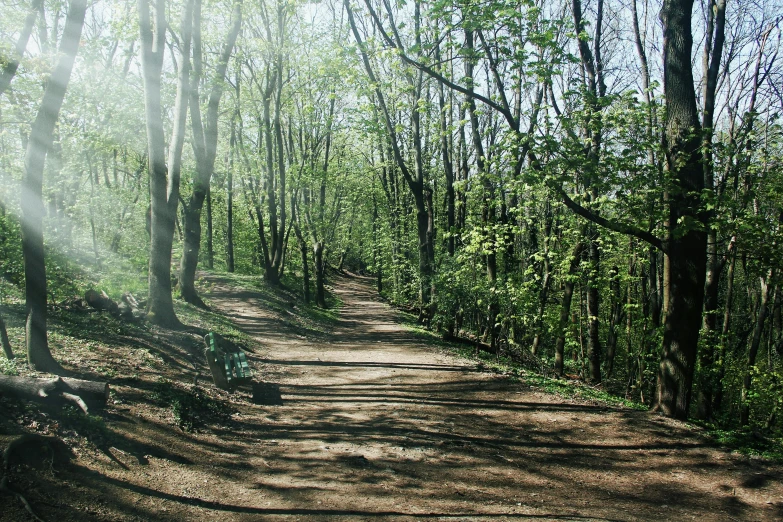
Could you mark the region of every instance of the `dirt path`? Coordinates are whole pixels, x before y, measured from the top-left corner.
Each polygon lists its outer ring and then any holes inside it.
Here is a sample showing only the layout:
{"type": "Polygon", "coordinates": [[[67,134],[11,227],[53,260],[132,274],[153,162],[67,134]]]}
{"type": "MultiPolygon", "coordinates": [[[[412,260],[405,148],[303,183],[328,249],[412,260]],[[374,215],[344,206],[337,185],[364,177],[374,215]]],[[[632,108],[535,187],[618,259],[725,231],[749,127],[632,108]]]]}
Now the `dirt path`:
{"type": "MultiPolygon", "coordinates": [[[[239,438],[254,438],[257,445],[245,469],[231,470],[232,494],[224,499],[228,518],[244,519],[259,515],[295,515],[299,519],[349,515],[357,519],[444,519],[687,520],[783,520],[783,491],[780,472],[713,448],[685,426],[643,413],[564,401],[488,373],[477,372],[472,365],[422,341],[399,324],[396,313],[373,297],[371,282],[356,278],[338,280],[336,291],[345,304],[339,325],[330,337],[317,341],[295,338],[259,322],[251,308],[239,313],[238,323],[268,347],[266,380],[279,384],[283,403],[250,415],[239,438]]],[[[233,309],[232,296],[215,293],[211,299],[223,310],[233,309]]]]}
{"type": "MultiPolygon", "coordinates": [[[[185,434],[151,406],[144,378],[116,383],[116,407],[106,415],[114,437],[101,451],[82,452],[44,487],[31,485],[30,497],[47,520],[199,521],[292,520],[672,520],[783,520],[783,472],[772,465],[730,454],[712,446],[689,427],[645,413],[570,401],[529,388],[506,377],[478,371],[472,363],[454,357],[401,326],[396,313],[374,297],[370,281],[359,278],[337,278],[334,290],[345,303],[338,324],[331,333],[304,329],[288,320],[292,304],[283,300],[261,308],[261,293],[234,289],[215,276],[209,302],[262,345],[249,358],[263,384],[231,396],[237,411],[227,428],[185,434]]],[[[167,355],[161,367],[176,372],[176,380],[192,379],[193,365],[200,350],[196,336],[194,348],[167,355]]],[[[0,513],[0,520],[28,520],[18,506],[0,513]]],[[[147,352],[129,351],[129,359],[147,352]]]]}

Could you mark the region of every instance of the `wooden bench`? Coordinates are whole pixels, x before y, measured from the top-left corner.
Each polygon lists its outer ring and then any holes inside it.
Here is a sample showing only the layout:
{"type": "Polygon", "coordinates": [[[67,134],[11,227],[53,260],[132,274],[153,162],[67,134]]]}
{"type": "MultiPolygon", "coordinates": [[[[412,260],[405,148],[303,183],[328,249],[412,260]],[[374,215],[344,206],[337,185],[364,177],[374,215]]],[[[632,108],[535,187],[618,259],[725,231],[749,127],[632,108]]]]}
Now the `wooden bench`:
{"type": "Polygon", "coordinates": [[[252,374],[245,353],[237,346],[215,332],[210,332],[204,337],[206,345],[205,353],[216,387],[230,391],[251,380],[252,374]]]}

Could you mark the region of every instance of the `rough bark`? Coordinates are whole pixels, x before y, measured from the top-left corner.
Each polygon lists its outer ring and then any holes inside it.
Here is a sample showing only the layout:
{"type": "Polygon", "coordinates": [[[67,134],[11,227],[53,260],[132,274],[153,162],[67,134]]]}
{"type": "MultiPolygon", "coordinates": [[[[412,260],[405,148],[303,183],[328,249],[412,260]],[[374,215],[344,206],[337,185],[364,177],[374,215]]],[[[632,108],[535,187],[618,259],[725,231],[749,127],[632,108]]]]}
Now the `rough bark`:
{"type": "Polygon", "coordinates": [[[300,250],[303,275],[303,294],[305,303],[309,304],[311,299],[310,292],[310,279],[308,255],[308,246],[300,226],[300,218],[296,202],[298,194],[295,193],[291,195],[291,219],[300,250]]]}
{"type": "MultiPolygon", "coordinates": [[[[712,407],[714,388],[713,369],[717,341],[716,336],[718,328],[718,292],[726,257],[721,258],[718,253],[718,234],[715,228],[709,227],[707,234],[707,271],[705,283],[705,294],[703,323],[704,337],[699,359],[700,367],[700,375],[697,404],[699,418],[710,419],[712,415],[712,407]]],[[[726,0],[718,0],[707,9],[708,23],[703,56],[703,77],[702,146],[704,157],[703,164],[705,188],[710,191],[714,190],[714,171],[712,145],[715,97],[724,39],[726,0]]],[[[709,212],[709,220],[715,215],[715,210],[709,212]]]]}
{"type": "Polygon", "coordinates": [[[324,309],[326,307],[325,290],[325,264],[323,256],[324,250],[324,246],[322,242],[316,242],[313,246],[313,255],[316,278],[316,305],[324,309]]]}
{"type": "Polygon", "coordinates": [[[664,143],[669,180],[665,196],[667,211],[664,269],[664,293],[665,313],[662,355],[657,380],[656,409],[667,416],[682,419],[688,418],[699,334],[701,326],[706,268],[706,236],[701,213],[701,194],[704,184],[700,147],[700,130],[691,63],[691,55],[693,43],[691,30],[692,0],[665,0],[661,13],[664,30],[664,88],[666,107],[666,121],[664,143]]]}
{"type": "MultiPolygon", "coordinates": [[[[276,90],[279,97],[283,86],[277,86],[277,80],[278,76],[275,71],[266,70],[267,83],[263,101],[263,123],[264,143],[267,169],[266,190],[266,196],[270,241],[266,241],[263,228],[259,228],[259,234],[262,239],[262,244],[264,268],[264,277],[267,282],[273,285],[279,285],[279,266],[274,261],[280,259],[279,249],[282,243],[279,232],[279,216],[277,196],[275,192],[276,183],[271,110],[271,101],[276,90]]],[[[259,226],[262,222],[259,215],[259,226]]],[[[274,67],[278,67],[277,63],[274,67]]]]}
{"type": "Polygon", "coordinates": [[[207,242],[207,268],[211,270],[214,269],[214,254],[213,231],[212,195],[211,186],[208,187],[206,200],[207,222],[207,234],[206,238],[207,242]]]}
{"type": "Polygon", "coordinates": [[[306,244],[302,241],[300,244],[300,250],[303,274],[303,294],[305,303],[309,304],[311,299],[310,290],[310,275],[309,270],[308,249],[306,244]]]}
{"type": "Polygon", "coordinates": [[[724,379],[726,371],[726,366],[725,362],[729,339],[731,320],[731,311],[733,303],[736,263],[737,256],[736,250],[731,254],[727,276],[727,283],[725,297],[723,322],[721,330],[719,350],[719,357],[720,363],[716,370],[716,382],[711,410],[719,413],[722,407],[724,384],[724,379]]]}
{"type": "Polygon", "coordinates": [[[7,332],[6,326],[3,318],[0,313],[0,341],[5,355],[8,360],[12,360],[14,357],[14,355],[7,332]]]}
{"type": "Polygon", "coordinates": [[[551,281],[552,270],[550,258],[550,237],[552,233],[553,217],[550,201],[545,202],[545,219],[543,243],[542,255],[543,259],[542,268],[542,279],[538,299],[539,297],[538,310],[534,321],[535,335],[531,347],[531,352],[536,355],[539,349],[543,335],[544,314],[546,309],[551,281]]]}
{"type": "Polygon", "coordinates": [[[45,212],[42,198],[43,172],[47,153],[52,144],[54,130],[65,95],[78,49],[86,11],[86,0],[73,0],[68,11],[59,50],[59,58],[46,83],[41,104],[30,132],[24,161],[25,173],[22,188],[22,247],[25,271],[26,320],[25,328],[28,363],[33,369],[59,374],[63,370],[52,356],[48,346],[47,329],[47,287],[43,238],[43,217],[45,212]]]}
{"type": "Polygon", "coordinates": [[[588,344],[589,380],[593,385],[601,382],[601,356],[602,348],[600,338],[599,295],[599,270],[600,252],[598,244],[598,236],[596,227],[592,225],[588,252],[589,263],[587,279],[586,300],[586,306],[588,317],[588,344]]]}
{"type": "MultiPolygon", "coordinates": [[[[582,66],[587,79],[586,105],[589,111],[589,117],[583,133],[589,142],[586,152],[587,158],[583,180],[588,206],[599,197],[593,183],[599,174],[599,163],[602,144],[602,116],[599,102],[605,92],[600,45],[602,34],[603,0],[598,0],[593,38],[593,51],[589,48],[588,41],[580,35],[586,30],[580,0],[572,0],[572,12],[578,36],[577,40],[582,66]]],[[[586,300],[588,320],[588,334],[587,338],[589,369],[589,382],[596,384],[601,382],[601,353],[599,307],[600,300],[599,289],[600,251],[599,244],[600,236],[597,228],[592,223],[588,228],[589,242],[587,246],[588,262],[586,300]]]]}
{"type": "MultiPolygon", "coordinates": [[[[332,129],[336,98],[336,94],[333,89],[329,106],[329,112],[327,117],[323,165],[321,175],[320,190],[318,195],[317,224],[307,213],[314,255],[314,263],[316,274],[316,303],[318,307],[326,308],[325,291],[325,263],[323,259],[324,243],[326,236],[325,226],[327,177],[331,158],[332,134],[332,129]]],[[[338,270],[342,269],[342,259],[338,270]]]]}
{"type": "Polygon", "coordinates": [[[647,280],[649,293],[649,307],[650,317],[653,328],[657,328],[661,325],[662,303],[662,292],[659,291],[659,264],[658,260],[659,256],[659,252],[654,247],[650,247],[649,252],[649,268],[647,280]]]}
{"type": "Polygon", "coordinates": [[[619,269],[614,266],[610,272],[610,287],[611,293],[609,330],[606,345],[606,373],[607,377],[611,376],[613,372],[618,336],[617,332],[618,326],[621,323],[623,310],[623,299],[621,294],[620,285],[619,269]]]}
{"type": "MultiPolygon", "coordinates": [[[[235,269],[234,248],[234,220],[233,216],[234,180],[234,165],[236,149],[236,118],[232,118],[230,144],[228,173],[227,174],[227,208],[226,253],[227,272],[233,273],[235,269]]],[[[237,90],[239,85],[237,81],[237,90]]]]}

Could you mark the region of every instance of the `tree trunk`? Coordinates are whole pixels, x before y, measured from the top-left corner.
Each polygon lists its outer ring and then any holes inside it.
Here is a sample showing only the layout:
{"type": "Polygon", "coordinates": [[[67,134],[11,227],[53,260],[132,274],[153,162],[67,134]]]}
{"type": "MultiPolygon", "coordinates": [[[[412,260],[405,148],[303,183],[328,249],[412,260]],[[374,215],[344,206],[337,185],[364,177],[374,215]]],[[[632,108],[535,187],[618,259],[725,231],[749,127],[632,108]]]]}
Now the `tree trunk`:
{"type": "Polygon", "coordinates": [[[606,374],[609,378],[613,371],[617,342],[618,338],[617,329],[622,319],[623,301],[620,288],[620,284],[619,269],[614,266],[610,272],[610,284],[611,296],[609,329],[606,347],[606,374]]]}
{"type": "MultiPolygon", "coordinates": [[[[276,75],[267,73],[267,87],[263,102],[263,118],[264,140],[267,167],[266,196],[268,209],[270,237],[269,248],[264,250],[264,277],[267,282],[275,286],[279,284],[278,266],[274,264],[274,259],[277,254],[278,244],[278,209],[275,190],[274,151],[273,146],[271,116],[271,101],[276,75]]],[[[258,233],[263,236],[264,232],[261,228],[258,233]]]]}
{"type": "Polygon", "coordinates": [[[307,245],[304,241],[300,241],[300,246],[301,258],[303,273],[303,292],[305,303],[309,304],[311,299],[310,292],[310,283],[308,251],[307,245]]]}
{"type": "MultiPolygon", "coordinates": [[[[586,102],[588,117],[584,131],[585,136],[589,141],[585,173],[583,177],[584,188],[588,195],[588,204],[597,201],[597,192],[594,186],[594,180],[599,174],[599,167],[602,144],[602,118],[600,102],[605,93],[600,45],[602,34],[603,0],[598,0],[593,38],[593,51],[588,44],[588,40],[580,36],[586,30],[580,0],[572,0],[572,12],[576,29],[578,34],[577,42],[588,91],[586,102]]],[[[589,381],[594,384],[601,383],[601,346],[599,332],[599,276],[600,262],[599,235],[597,227],[592,224],[587,228],[590,239],[588,246],[588,255],[589,265],[587,275],[586,301],[588,321],[588,343],[589,381]]]]}
{"type": "MultiPolygon", "coordinates": [[[[714,371],[715,351],[718,343],[717,332],[718,295],[721,276],[725,263],[725,258],[719,258],[717,229],[709,228],[707,234],[707,269],[705,287],[703,327],[704,333],[699,361],[700,365],[697,406],[699,418],[710,420],[712,413],[712,407],[714,388],[714,371]]],[[[705,188],[710,192],[714,191],[714,170],[712,147],[715,96],[724,40],[725,14],[726,0],[720,0],[716,3],[712,3],[707,11],[708,20],[703,57],[703,76],[702,147],[704,152],[703,167],[705,188]]],[[[714,217],[716,211],[708,211],[709,219],[714,217]]]]}
{"type": "Polygon", "coordinates": [[[650,247],[649,252],[649,270],[647,279],[649,292],[649,309],[651,322],[654,329],[661,325],[662,295],[659,289],[658,251],[654,247],[650,247]]]}
{"type": "Polygon", "coordinates": [[[743,378],[741,393],[741,398],[740,421],[741,426],[748,426],[750,417],[750,394],[752,382],[752,375],[756,360],[768,312],[768,308],[771,292],[774,287],[775,270],[770,268],[765,277],[760,277],[760,285],[761,289],[757,317],[750,346],[748,350],[745,374],[743,378]]]}
{"type": "MultiPolygon", "coordinates": [[[[286,223],[287,219],[286,210],[286,171],[282,133],[281,118],[281,113],[283,78],[283,60],[282,56],[278,56],[277,75],[277,85],[278,91],[275,100],[275,108],[274,127],[277,146],[277,160],[278,176],[277,180],[279,209],[279,227],[277,233],[277,247],[272,262],[272,268],[278,272],[274,277],[279,284],[279,279],[282,274],[286,249],[286,223]]],[[[283,31],[282,26],[278,30],[283,31]]]]}
{"type": "Polygon", "coordinates": [[[47,329],[47,287],[44,252],[43,231],[44,204],[42,198],[43,172],[47,153],[53,142],[53,134],[65,94],[79,45],[86,9],[86,0],[72,0],[66,20],[59,51],[59,58],[46,83],[41,104],[30,132],[24,163],[25,173],[22,188],[22,248],[25,271],[26,323],[26,345],[29,365],[35,370],[54,373],[60,373],[62,369],[52,356],[48,346],[47,329]]]}
{"type": "Polygon", "coordinates": [[[149,0],[137,0],[140,19],[140,38],[142,46],[142,67],[144,83],[145,107],[150,185],[151,216],[150,223],[149,295],[147,320],[156,324],[167,327],[177,327],[181,325],[174,311],[171,287],[171,252],[177,217],[182,152],[188,103],[188,85],[190,69],[189,58],[192,21],[192,0],[186,2],[183,13],[177,89],[174,113],[174,123],[169,148],[168,166],[165,158],[161,98],[161,78],[167,23],[165,19],[165,0],[156,0],[154,30],[150,19],[149,0]]]}
{"type": "Polygon", "coordinates": [[[736,261],[737,254],[735,250],[731,254],[727,276],[727,284],[725,297],[723,322],[721,330],[719,350],[720,351],[718,368],[716,370],[715,387],[711,409],[712,412],[720,412],[722,407],[724,379],[726,371],[726,360],[727,346],[729,342],[729,336],[731,320],[731,311],[733,304],[733,298],[735,277],[736,261]]]}
{"type": "Polygon", "coordinates": [[[701,211],[701,197],[704,181],[700,150],[700,126],[697,110],[691,63],[692,40],[691,23],[693,0],[665,0],[661,13],[664,30],[664,88],[666,104],[666,117],[665,150],[670,183],[665,194],[667,209],[664,270],[664,291],[665,314],[662,355],[657,382],[656,409],[668,416],[680,419],[688,418],[699,334],[702,322],[702,311],[706,270],[706,234],[703,227],[701,211]]]}
{"type": "Polygon", "coordinates": [[[199,83],[202,79],[201,10],[201,0],[195,0],[193,23],[193,59],[194,69],[190,91],[191,122],[193,133],[193,147],[197,162],[193,183],[193,190],[185,209],[183,253],[181,262],[179,279],[181,296],[186,301],[200,307],[205,306],[195,290],[195,275],[198,264],[201,236],[201,212],[205,198],[208,196],[215,162],[218,136],[218,111],[223,89],[228,62],[240,29],[241,21],[241,3],[235,3],[232,15],[232,24],[226,37],[213,80],[206,115],[206,124],[202,123],[199,101],[199,83]]]}
{"type": "Polygon", "coordinates": [[[634,249],[634,254],[632,259],[629,263],[629,279],[627,287],[626,302],[626,325],[625,329],[626,337],[626,366],[628,383],[626,390],[626,397],[630,396],[630,387],[633,379],[632,374],[632,336],[634,300],[633,291],[634,280],[636,275],[636,252],[634,249]]]}
{"type": "Polygon", "coordinates": [[[318,242],[313,246],[314,261],[316,277],[316,303],[318,307],[326,308],[325,289],[325,266],[323,256],[323,242],[318,242]]]}
{"type": "MultiPolygon", "coordinates": [[[[449,144],[449,128],[447,124],[446,112],[447,110],[443,83],[439,81],[438,88],[439,126],[441,137],[441,154],[446,182],[446,193],[447,243],[446,245],[449,256],[453,256],[455,252],[455,206],[454,173],[452,156],[449,144]]],[[[440,45],[435,42],[435,63],[442,64],[440,56],[440,45]]]]}
{"type": "Polygon", "coordinates": [[[708,233],[708,258],[704,296],[703,337],[701,351],[699,357],[699,363],[700,369],[698,387],[697,414],[700,419],[710,420],[712,416],[712,408],[715,384],[714,375],[715,352],[719,343],[718,334],[718,318],[719,288],[724,263],[718,259],[717,246],[717,234],[712,231],[708,233]]]}
{"type": "Polygon", "coordinates": [[[206,202],[207,206],[207,265],[210,270],[214,269],[214,255],[213,232],[213,223],[212,200],[211,185],[208,189],[206,202]]]}
{"type": "Polygon", "coordinates": [[[9,59],[4,56],[3,62],[0,66],[0,96],[6,91],[18,68],[19,62],[23,56],[33,29],[40,9],[42,5],[42,0],[33,0],[26,17],[25,22],[14,49],[14,56],[9,59]]]}
{"type": "Polygon", "coordinates": [[[187,302],[202,308],[207,307],[197,293],[195,287],[195,274],[197,269],[201,235],[202,230],[200,217],[203,204],[206,197],[206,190],[194,186],[189,203],[184,209],[184,230],[183,253],[180,268],[180,296],[187,302]]]}
{"type": "Polygon", "coordinates": [[[378,209],[377,201],[373,193],[373,219],[372,223],[373,235],[373,263],[376,270],[376,285],[378,294],[381,295],[383,290],[383,272],[379,241],[378,234],[379,236],[378,209]]]}
{"type": "MultiPolygon", "coordinates": [[[[499,312],[496,289],[497,281],[497,263],[495,227],[495,194],[494,185],[487,170],[485,152],[481,138],[475,100],[473,96],[474,72],[473,58],[467,58],[465,62],[465,73],[469,94],[466,101],[471,127],[471,134],[476,156],[477,175],[482,181],[483,188],[482,199],[482,219],[481,223],[487,236],[483,240],[490,247],[482,249],[487,251],[485,258],[486,273],[489,285],[490,294],[487,309],[487,330],[491,349],[496,349],[497,336],[496,319],[499,312]]],[[[473,31],[465,30],[465,46],[467,51],[472,53],[474,49],[473,31]]]]}
{"type": "Polygon", "coordinates": [[[1,343],[5,355],[8,360],[12,360],[14,357],[14,355],[7,332],[6,325],[3,318],[0,313],[0,345],[1,343]]]}
{"type": "Polygon", "coordinates": [[[599,326],[599,298],[598,277],[600,254],[596,227],[591,225],[590,229],[592,236],[588,248],[588,255],[589,263],[586,294],[586,304],[588,319],[588,342],[589,382],[596,384],[601,383],[601,349],[599,326]]]}
{"type": "Polygon", "coordinates": [[[235,118],[232,118],[230,143],[229,162],[227,177],[227,221],[226,244],[226,252],[227,272],[233,273],[235,269],[234,251],[233,212],[233,195],[234,189],[233,185],[234,165],[234,160],[236,152],[236,129],[235,118]]]}
{"type": "Polygon", "coordinates": [[[555,373],[559,376],[563,376],[564,360],[564,349],[567,329],[569,324],[570,312],[575,282],[575,274],[580,262],[584,245],[581,241],[573,249],[568,273],[565,278],[563,295],[561,305],[560,319],[558,324],[557,337],[555,347],[555,373]]]}
{"type": "Polygon", "coordinates": [[[549,294],[549,288],[551,284],[551,278],[550,243],[550,237],[552,233],[553,217],[550,201],[548,199],[545,203],[545,216],[543,246],[542,280],[539,295],[538,311],[534,320],[535,336],[531,348],[531,352],[536,355],[539,349],[543,335],[544,316],[549,294]]]}

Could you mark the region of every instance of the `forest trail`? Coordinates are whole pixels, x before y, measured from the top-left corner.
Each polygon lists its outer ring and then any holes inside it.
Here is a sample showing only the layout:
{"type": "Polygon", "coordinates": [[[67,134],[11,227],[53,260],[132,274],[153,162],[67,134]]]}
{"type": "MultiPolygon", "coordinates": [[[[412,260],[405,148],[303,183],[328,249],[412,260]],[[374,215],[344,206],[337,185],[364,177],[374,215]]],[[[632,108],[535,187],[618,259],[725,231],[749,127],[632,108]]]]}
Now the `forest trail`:
{"type": "MultiPolygon", "coordinates": [[[[481,521],[497,520],[730,521],[783,520],[783,473],[775,464],[732,454],[714,446],[694,428],[644,412],[567,399],[531,387],[511,377],[479,370],[475,363],[452,355],[447,347],[404,326],[401,315],[377,298],[371,279],[334,276],[333,291],[344,303],[329,332],[283,296],[287,293],[237,287],[220,275],[206,275],[207,299],[216,317],[226,317],[256,341],[247,351],[257,382],[230,395],[213,389],[206,374],[201,331],[178,332],[152,329],[153,341],[122,342],[97,358],[119,369],[112,383],[113,400],[87,443],[79,443],[73,431],[60,431],[73,459],[70,465],[45,461],[39,474],[14,474],[14,485],[24,491],[43,520],[63,522],[110,521],[392,520],[397,521],[438,520],[481,521]],[[205,390],[232,410],[231,418],[187,432],[176,427],[174,407],[162,407],[155,394],[167,388],[205,390]]],[[[30,520],[17,501],[0,496],[0,520],[30,520]]]]}
{"type": "Polygon", "coordinates": [[[401,325],[398,314],[377,298],[369,278],[336,278],[334,291],[344,301],[339,323],[331,334],[306,339],[267,322],[252,305],[236,311],[236,295],[216,289],[209,298],[221,310],[235,313],[236,324],[263,343],[267,353],[254,363],[264,381],[279,385],[283,405],[264,407],[250,414],[241,433],[233,434],[237,443],[254,442],[246,466],[230,470],[222,493],[199,516],[241,520],[278,515],[302,520],[349,516],[355,520],[392,519],[496,520],[511,519],[566,520],[783,520],[783,491],[780,472],[720,451],[685,425],[645,413],[572,401],[531,389],[504,376],[478,371],[473,364],[455,357],[401,325]]]}

